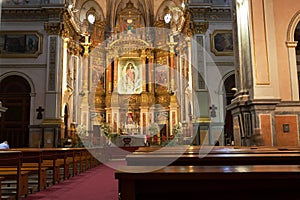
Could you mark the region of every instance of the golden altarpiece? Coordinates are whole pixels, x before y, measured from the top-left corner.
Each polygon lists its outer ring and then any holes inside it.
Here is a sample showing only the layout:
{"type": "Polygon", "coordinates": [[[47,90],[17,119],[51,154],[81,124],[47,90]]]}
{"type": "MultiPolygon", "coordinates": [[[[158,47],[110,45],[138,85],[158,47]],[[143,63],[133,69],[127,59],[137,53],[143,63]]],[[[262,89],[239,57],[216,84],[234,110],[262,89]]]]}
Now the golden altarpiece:
{"type": "MultiPolygon", "coordinates": [[[[168,137],[172,136],[172,126],[180,122],[180,117],[184,112],[180,109],[185,109],[185,105],[181,108],[182,100],[178,98],[177,92],[180,77],[188,81],[188,70],[183,67],[188,65],[186,60],[180,58],[179,54],[186,55],[188,46],[185,39],[181,44],[178,38],[180,32],[191,33],[187,27],[191,27],[189,20],[184,20],[184,12],[178,9],[176,19],[183,24],[179,24],[166,23],[163,16],[171,10],[165,9],[161,9],[161,17],[156,20],[150,29],[146,25],[145,17],[134,5],[130,0],[123,9],[117,14],[114,26],[109,37],[99,45],[94,45],[89,55],[90,75],[92,84],[90,89],[92,98],[91,112],[96,113],[96,117],[92,124],[96,124],[106,122],[111,125],[112,131],[120,134],[141,135],[149,134],[148,127],[153,123],[158,123],[160,130],[158,137],[168,137]],[[183,65],[181,73],[179,70],[179,65],[183,65]]],[[[91,33],[91,43],[95,44],[95,36],[96,32],[91,33]]],[[[93,30],[97,30],[96,23],[95,24],[93,30]]]]}

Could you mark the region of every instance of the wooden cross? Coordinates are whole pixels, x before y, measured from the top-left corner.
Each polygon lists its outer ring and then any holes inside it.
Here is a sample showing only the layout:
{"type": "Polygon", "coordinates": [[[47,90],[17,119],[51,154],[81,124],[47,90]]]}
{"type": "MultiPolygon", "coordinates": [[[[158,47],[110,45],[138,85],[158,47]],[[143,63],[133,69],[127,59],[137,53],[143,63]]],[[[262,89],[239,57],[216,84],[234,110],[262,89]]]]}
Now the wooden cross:
{"type": "Polygon", "coordinates": [[[36,110],[37,113],[38,111],[37,115],[37,119],[42,119],[43,117],[42,113],[44,110],[40,105],[36,110]]]}
{"type": "Polygon", "coordinates": [[[216,117],[216,111],[217,107],[213,104],[210,108],[211,112],[211,116],[212,118],[216,117]]]}

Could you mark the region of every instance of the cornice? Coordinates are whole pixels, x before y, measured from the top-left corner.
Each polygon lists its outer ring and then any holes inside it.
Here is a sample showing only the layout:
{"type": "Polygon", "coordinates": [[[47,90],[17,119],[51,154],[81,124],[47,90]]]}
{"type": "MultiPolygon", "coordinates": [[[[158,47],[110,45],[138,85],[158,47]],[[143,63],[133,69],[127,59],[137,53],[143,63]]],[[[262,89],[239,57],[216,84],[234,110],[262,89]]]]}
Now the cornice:
{"type": "Polygon", "coordinates": [[[17,21],[15,22],[29,21],[33,22],[38,21],[48,21],[49,19],[54,20],[59,20],[61,19],[61,15],[64,9],[64,7],[49,8],[38,7],[22,8],[18,8],[12,7],[14,8],[2,8],[2,14],[1,21],[4,22],[12,22],[17,21]]]}
{"type": "Polygon", "coordinates": [[[194,8],[190,8],[192,13],[192,20],[197,20],[216,21],[230,21],[232,20],[231,13],[231,9],[228,7],[215,8],[211,7],[192,7],[194,8]]]}
{"type": "MultiPolygon", "coordinates": [[[[0,64],[0,68],[7,68],[11,69],[15,68],[13,69],[20,68],[45,68],[48,66],[45,64],[0,64]]],[[[13,59],[16,60],[16,58],[13,59]]],[[[24,58],[19,58],[22,59],[24,58]]]]}

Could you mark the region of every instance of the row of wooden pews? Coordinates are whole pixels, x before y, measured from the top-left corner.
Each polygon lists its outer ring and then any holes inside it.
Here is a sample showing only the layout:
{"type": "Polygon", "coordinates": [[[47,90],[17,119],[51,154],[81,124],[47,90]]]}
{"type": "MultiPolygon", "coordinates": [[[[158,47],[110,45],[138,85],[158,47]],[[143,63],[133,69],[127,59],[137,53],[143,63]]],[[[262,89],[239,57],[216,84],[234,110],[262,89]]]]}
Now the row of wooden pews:
{"type": "Polygon", "coordinates": [[[97,154],[101,154],[103,150],[99,148],[88,149],[84,148],[16,148],[14,149],[4,150],[0,151],[0,174],[2,199],[8,199],[7,196],[13,196],[13,199],[20,199],[27,196],[31,193],[40,191],[51,185],[59,183],[60,181],[68,179],[69,177],[77,175],[100,164],[96,156],[97,154]]]}
{"type": "Polygon", "coordinates": [[[119,168],[115,173],[115,177],[119,182],[119,187],[120,199],[141,199],[145,200],[150,199],[181,199],[185,198],[198,199],[204,196],[213,198],[232,199],[298,199],[298,185],[300,182],[300,148],[296,147],[244,147],[222,146],[171,146],[169,147],[142,147],[126,157],[127,165],[119,168]]]}

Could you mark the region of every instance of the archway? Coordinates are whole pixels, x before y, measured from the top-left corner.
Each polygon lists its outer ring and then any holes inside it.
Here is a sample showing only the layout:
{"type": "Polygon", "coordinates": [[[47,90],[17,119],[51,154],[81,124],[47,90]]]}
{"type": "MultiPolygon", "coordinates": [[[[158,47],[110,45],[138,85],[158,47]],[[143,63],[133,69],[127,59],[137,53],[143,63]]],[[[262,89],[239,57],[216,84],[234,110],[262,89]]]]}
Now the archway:
{"type": "MultiPolygon", "coordinates": [[[[226,106],[232,103],[231,102],[231,101],[234,97],[234,95],[236,91],[234,90],[235,86],[235,76],[236,75],[232,74],[225,79],[224,84],[225,93],[226,95],[225,100],[225,104],[226,106]]],[[[233,141],[233,121],[231,111],[227,110],[226,111],[225,120],[224,131],[224,135],[225,145],[227,145],[231,144],[231,141],[233,141]]]]}
{"type": "MultiPolygon", "coordinates": [[[[298,41],[296,48],[296,57],[298,77],[298,88],[300,88],[300,26],[300,22],[299,22],[296,27],[294,35],[294,41],[298,41]]],[[[299,99],[300,97],[300,89],[299,90],[299,99]]]]}
{"type": "Polygon", "coordinates": [[[9,108],[3,115],[0,121],[0,136],[1,140],[8,140],[11,147],[29,147],[29,130],[28,128],[30,120],[30,98],[31,88],[29,83],[25,79],[21,77],[16,75],[12,75],[5,78],[1,81],[0,86],[0,99],[5,107],[9,108]]]}

